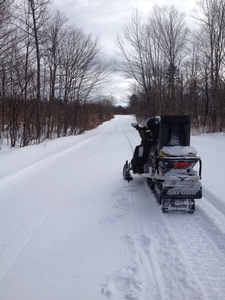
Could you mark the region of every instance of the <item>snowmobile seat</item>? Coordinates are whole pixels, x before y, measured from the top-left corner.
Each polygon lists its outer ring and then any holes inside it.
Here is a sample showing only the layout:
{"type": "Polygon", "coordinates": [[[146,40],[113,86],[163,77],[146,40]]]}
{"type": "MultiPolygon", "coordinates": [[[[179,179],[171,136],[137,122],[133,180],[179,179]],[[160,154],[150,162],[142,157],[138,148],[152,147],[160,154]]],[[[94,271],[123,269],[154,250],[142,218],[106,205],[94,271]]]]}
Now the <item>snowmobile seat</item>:
{"type": "Polygon", "coordinates": [[[185,156],[192,157],[197,155],[197,151],[194,147],[190,146],[164,146],[160,151],[160,153],[159,153],[161,157],[168,157],[185,156]]]}

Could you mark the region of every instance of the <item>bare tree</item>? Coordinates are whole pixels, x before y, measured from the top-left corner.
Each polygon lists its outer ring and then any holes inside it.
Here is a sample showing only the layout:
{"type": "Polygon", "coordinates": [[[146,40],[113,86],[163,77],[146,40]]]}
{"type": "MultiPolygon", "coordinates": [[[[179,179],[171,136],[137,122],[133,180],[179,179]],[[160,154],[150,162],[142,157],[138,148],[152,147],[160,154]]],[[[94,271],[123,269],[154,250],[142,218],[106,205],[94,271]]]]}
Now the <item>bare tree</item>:
{"type": "Polygon", "coordinates": [[[43,42],[42,38],[43,34],[46,30],[46,24],[49,17],[48,6],[50,2],[50,0],[28,0],[28,8],[30,12],[32,21],[31,26],[32,33],[34,38],[36,54],[37,77],[37,85],[36,87],[37,91],[36,95],[37,105],[36,128],[37,132],[37,139],[40,139],[41,135],[41,105],[40,107],[41,101],[41,53],[40,49],[41,45],[43,42]]]}
{"type": "Polygon", "coordinates": [[[59,92],[57,78],[59,75],[59,70],[63,54],[63,45],[65,41],[67,20],[64,14],[59,11],[55,11],[51,17],[48,22],[48,29],[46,33],[46,39],[44,47],[44,59],[47,70],[48,77],[49,93],[48,97],[49,99],[47,114],[47,138],[50,138],[53,132],[54,127],[56,127],[56,114],[57,114],[55,98],[59,92]]]}
{"type": "Polygon", "coordinates": [[[141,20],[141,14],[137,11],[132,15],[130,24],[124,27],[122,38],[117,36],[118,56],[121,59],[117,61],[118,69],[124,73],[126,77],[134,79],[142,88],[146,98],[146,110],[149,103],[150,113],[154,114],[165,110],[169,113],[176,113],[178,109],[175,84],[180,65],[185,56],[185,51],[188,35],[188,30],[184,21],[184,15],[180,13],[172,6],[169,7],[165,6],[161,7],[155,6],[151,12],[147,23],[143,24],[141,20]]]}
{"type": "MultiPolygon", "coordinates": [[[[99,41],[98,37],[94,38],[91,34],[87,34],[81,29],[75,26],[71,26],[67,28],[63,46],[63,50],[60,64],[58,80],[59,97],[62,99],[65,104],[72,102],[75,104],[85,103],[92,93],[105,81],[105,77],[107,73],[105,66],[101,64],[101,61],[99,57],[99,41]]],[[[64,135],[66,135],[69,119],[69,111],[64,111],[64,135]]]]}
{"type": "Polygon", "coordinates": [[[0,30],[0,111],[2,118],[1,122],[3,130],[7,125],[7,131],[12,146],[18,143],[22,146],[38,142],[43,138],[51,138],[55,133],[59,136],[78,133],[97,125],[102,121],[109,110],[109,105],[100,105],[96,95],[98,91],[104,84],[108,75],[107,66],[101,60],[99,38],[87,33],[76,26],[69,26],[64,15],[57,11],[53,13],[49,10],[50,0],[15,0],[12,14],[10,14],[10,6],[6,6],[10,1],[0,1],[0,22],[2,26],[0,30]]]}
{"type": "Polygon", "coordinates": [[[148,64],[149,62],[146,56],[146,53],[148,56],[148,52],[143,42],[145,42],[145,27],[141,19],[141,15],[139,11],[135,10],[131,17],[131,22],[127,25],[124,26],[123,33],[122,37],[118,35],[116,41],[118,49],[117,53],[117,60],[115,61],[118,70],[123,72],[126,78],[131,78],[135,80],[144,90],[146,94],[146,98],[148,98],[148,89],[149,81],[148,72],[149,68],[148,64]]]}
{"type": "Polygon", "coordinates": [[[188,40],[188,30],[184,21],[185,15],[181,13],[173,6],[164,6],[160,7],[156,5],[153,10],[149,18],[149,28],[150,28],[163,56],[163,61],[165,61],[167,70],[168,92],[168,98],[169,104],[167,107],[169,113],[176,113],[178,108],[176,101],[175,84],[176,76],[182,61],[186,54],[186,47],[188,40]]]}
{"type": "Polygon", "coordinates": [[[35,111],[36,113],[35,120],[36,136],[37,140],[40,140],[41,134],[41,68],[43,52],[43,47],[44,41],[46,37],[46,29],[47,21],[49,17],[49,12],[48,8],[51,0],[21,0],[15,2],[15,12],[16,10],[15,18],[17,27],[21,33],[20,41],[26,40],[28,45],[27,52],[28,56],[34,55],[36,66],[36,83],[34,89],[36,92],[35,99],[36,97],[36,104],[35,111]]]}
{"type": "Polygon", "coordinates": [[[1,113],[1,117],[0,115],[1,120],[0,139],[3,134],[4,130],[5,116],[5,108],[6,94],[7,77],[6,72],[7,74],[7,61],[8,63],[10,53],[11,35],[13,31],[13,27],[12,29],[10,25],[11,10],[11,6],[13,2],[13,0],[7,0],[9,1],[1,0],[0,1],[0,97],[1,113]]]}
{"type": "Polygon", "coordinates": [[[223,0],[201,0],[196,2],[198,6],[194,12],[194,16],[199,22],[200,26],[200,30],[198,34],[198,39],[201,46],[201,54],[204,58],[205,63],[206,61],[205,69],[208,69],[209,75],[209,96],[205,99],[210,102],[206,106],[206,115],[210,115],[212,122],[212,131],[216,130],[217,126],[218,105],[220,102],[220,84],[223,77],[224,72],[224,68],[225,42],[225,4],[223,0]]]}

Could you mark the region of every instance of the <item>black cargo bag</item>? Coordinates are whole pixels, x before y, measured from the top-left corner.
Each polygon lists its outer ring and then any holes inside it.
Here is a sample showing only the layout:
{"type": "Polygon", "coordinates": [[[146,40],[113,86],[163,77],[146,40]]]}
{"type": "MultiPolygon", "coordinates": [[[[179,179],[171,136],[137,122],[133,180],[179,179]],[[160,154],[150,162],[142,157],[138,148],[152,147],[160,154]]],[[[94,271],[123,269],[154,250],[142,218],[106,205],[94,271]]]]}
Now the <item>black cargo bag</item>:
{"type": "Polygon", "coordinates": [[[161,116],[161,122],[160,126],[159,139],[158,148],[159,150],[163,148],[163,146],[190,146],[190,116],[188,115],[165,115],[161,116]]]}
{"type": "Polygon", "coordinates": [[[131,161],[131,165],[132,167],[133,173],[137,173],[141,174],[144,173],[144,165],[148,160],[149,153],[150,151],[151,145],[147,144],[143,144],[136,146],[133,157],[131,161]]]}

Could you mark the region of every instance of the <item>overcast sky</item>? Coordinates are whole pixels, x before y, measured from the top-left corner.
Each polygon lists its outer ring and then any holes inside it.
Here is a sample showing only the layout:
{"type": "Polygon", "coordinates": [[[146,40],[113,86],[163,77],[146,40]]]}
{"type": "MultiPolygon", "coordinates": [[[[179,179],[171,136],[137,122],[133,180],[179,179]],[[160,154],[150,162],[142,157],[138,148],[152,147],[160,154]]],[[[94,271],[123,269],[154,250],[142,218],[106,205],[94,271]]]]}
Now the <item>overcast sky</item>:
{"type": "MultiPolygon", "coordinates": [[[[115,41],[116,35],[122,33],[122,28],[124,24],[128,24],[131,18],[132,12],[137,8],[142,11],[143,20],[146,20],[152,8],[155,4],[160,5],[174,5],[179,11],[183,12],[188,16],[191,10],[195,5],[196,0],[116,0],[53,0],[53,4],[62,12],[64,13],[71,23],[76,24],[87,32],[100,37],[100,41],[104,52],[111,56],[114,54],[115,46],[115,41]]],[[[129,83],[123,77],[118,74],[114,74],[112,78],[111,84],[108,85],[105,93],[113,96],[122,104],[127,102],[126,96],[129,92],[129,83]]]]}

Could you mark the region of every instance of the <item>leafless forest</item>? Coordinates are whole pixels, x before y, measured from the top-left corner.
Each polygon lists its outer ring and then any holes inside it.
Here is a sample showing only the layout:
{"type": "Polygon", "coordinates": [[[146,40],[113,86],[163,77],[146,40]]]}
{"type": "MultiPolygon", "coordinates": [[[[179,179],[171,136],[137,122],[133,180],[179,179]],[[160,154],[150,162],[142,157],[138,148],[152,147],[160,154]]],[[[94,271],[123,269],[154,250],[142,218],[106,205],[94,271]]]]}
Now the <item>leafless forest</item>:
{"type": "Polygon", "coordinates": [[[44,139],[76,134],[92,128],[113,117],[112,105],[110,101],[96,96],[101,86],[105,84],[109,72],[101,60],[99,39],[79,28],[75,25],[69,25],[65,17],[61,12],[54,10],[49,0],[0,0],[0,116],[1,138],[7,137],[12,148],[16,144],[23,146],[39,142],[44,139]]]}
{"type": "MultiPolygon", "coordinates": [[[[103,60],[99,38],[74,25],[69,25],[63,13],[54,9],[50,0],[0,0],[0,128],[1,140],[6,137],[12,148],[16,145],[24,146],[41,141],[46,138],[52,138],[81,133],[86,130],[96,127],[104,121],[112,118],[115,112],[124,112],[124,110],[115,110],[114,103],[108,98],[101,94],[101,88],[107,84],[111,69],[103,60]]],[[[185,15],[173,6],[154,6],[150,12],[148,20],[144,22],[139,11],[134,11],[129,22],[117,37],[117,59],[114,63],[115,70],[123,73],[126,78],[132,79],[132,83],[127,111],[136,114],[137,120],[141,121],[150,116],[165,114],[190,114],[194,126],[212,132],[225,130],[225,0],[201,0],[196,2],[195,10],[191,16],[192,24],[186,21],[185,15]]]]}
{"type": "Polygon", "coordinates": [[[191,114],[194,127],[203,129],[208,132],[221,131],[225,130],[225,4],[224,0],[199,0],[187,22],[184,14],[180,12],[173,6],[167,7],[154,6],[147,21],[143,22],[139,11],[134,12],[130,21],[124,28],[122,34],[118,35],[117,39],[119,63],[117,63],[118,68],[124,73],[126,77],[134,79],[133,90],[129,100],[130,107],[140,121],[151,115],[170,114],[191,114]]]}

